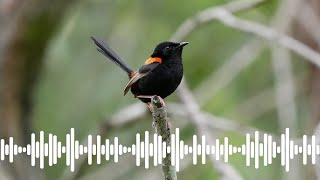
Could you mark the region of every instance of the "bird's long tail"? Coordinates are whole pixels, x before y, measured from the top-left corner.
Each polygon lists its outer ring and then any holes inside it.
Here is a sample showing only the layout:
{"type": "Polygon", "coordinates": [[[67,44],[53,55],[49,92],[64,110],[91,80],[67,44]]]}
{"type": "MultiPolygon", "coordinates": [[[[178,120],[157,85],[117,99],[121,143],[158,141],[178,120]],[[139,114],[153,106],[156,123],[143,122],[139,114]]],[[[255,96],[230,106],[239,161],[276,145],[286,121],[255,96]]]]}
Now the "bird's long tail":
{"type": "Polygon", "coordinates": [[[121,59],[110,47],[101,40],[97,38],[93,37],[90,38],[94,41],[94,42],[99,48],[96,49],[112,61],[128,74],[130,76],[133,72],[121,59]]]}

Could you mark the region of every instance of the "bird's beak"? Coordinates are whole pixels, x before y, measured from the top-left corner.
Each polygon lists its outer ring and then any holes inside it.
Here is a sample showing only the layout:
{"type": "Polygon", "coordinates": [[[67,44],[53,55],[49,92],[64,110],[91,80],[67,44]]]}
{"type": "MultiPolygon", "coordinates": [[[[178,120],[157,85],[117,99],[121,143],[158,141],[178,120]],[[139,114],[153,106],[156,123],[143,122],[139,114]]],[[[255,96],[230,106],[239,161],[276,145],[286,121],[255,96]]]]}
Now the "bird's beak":
{"type": "Polygon", "coordinates": [[[190,43],[188,42],[181,42],[177,47],[177,48],[186,46],[186,45],[190,43]]]}

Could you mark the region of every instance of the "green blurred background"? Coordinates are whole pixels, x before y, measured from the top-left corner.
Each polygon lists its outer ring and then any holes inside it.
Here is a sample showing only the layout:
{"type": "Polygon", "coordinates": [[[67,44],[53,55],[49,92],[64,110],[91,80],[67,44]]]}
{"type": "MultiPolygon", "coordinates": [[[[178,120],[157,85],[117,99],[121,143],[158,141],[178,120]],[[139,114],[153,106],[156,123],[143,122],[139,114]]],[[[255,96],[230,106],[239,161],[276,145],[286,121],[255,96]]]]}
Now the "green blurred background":
{"type": "MultiPolygon", "coordinates": [[[[131,95],[123,96],[122,91],[128,80],[125,74],[116,66],[96,51],[95,46],[90,40],[91,36],[99,37],[109,44],[133,69],[138,68],[150,55],[157,43],[168,40],[185,19],[207,8],[224,4],[233,1],[217,0],[185,1],[181,0],[171,1],[142,0],[132,1],[91,0],[73,1],[25,1],[21,4],[15,0],[0,0],[1,23],[5,26],[0,27],[0,52],[1,74],[0,79],[2,111],[1,120],[2,126],[1,131],[3,139],[10,136],[21,137],[21,144],[28,143],[29,133],[33,132],[37,134],[41,131],[57,135],[60,141],[65,142],[65,135],[70,132],[70,128],[75,128],[76,138],[82,140],[115,113],[127,106],[137,102],[131,95]]],[[[198,28],[185,38],[190,44],[184,48],[183,57],[186,81],[204,111],[230,119],[245,126],[253,127],[262,131],[278,135],[285,132],[278,115],[275,77],[273,69],[271,47],[277,46],[254,36],[226,26],[217,21],[213,21],[198,28]],[[241,47],[254,41],[259,47],[258,56],[228,84],[217,91],[213,90],[220,85],[218,80],[209,81],[241,47]]],[[[317,69],[295,53],[291,53],[291,61],[294,84],[294,100],[296,118],[286,123],[295,128],[293,133],[298,139],[304,134],[311,134],[319,119],[319,73],[317,69]]],[[[162,179],[160,166],[146,170],[142,167],[136,167],[134,157],[124,155],[116,165],[112,162],[82,167],[79,179],[115,179],[119,180],[150,179],[162,179]]],[[[249,180],[292,179],[280,164],[279,158],[265,168],[260,162],[261,169],[245,166],[245,157],[240,155],[232,155],[229,162],[244,178],[249,180]]],[[[119,137],[122,144],[129,145],[135,142],[134,134],[154,131],[151,125],[151,115],[147,112],[143,119],[121,128],[105,128],[107,138],[119,137]]],[[[236,14],[238,17],[251,20],[271,26],[282,2],[277,0],[268,0],[259,5],[236,14]]],[[[192,180],[197,179],[209,180],[222,178],[208,160],[207,165],[186,163],[178,174],[178,179],[192,180]]],[[[67,168],[62,157],[56,165],[41,170],[34,168],[27,170],[40,175],[29,179],[59,179],[67,168]]],[[[191,137],[198,132],[188,119],[173,117],[169,114],[173,127],[180,127],[182,139],[191,144],[191,137]]],[[[290,34],[315,49],[319,48],[308,35],[299,22],[294,19],[290,26],[290,34]]],[[[245,142],[245,136],[233,131],[222,131],[212,128],[212,133],[219,132],[221,139],[227,136],[234,145],[240,145],[245,142]]],[[[300,175],[293,179],[315,179],[313,166],[303,166],[301,161],[296,161],[300,175]]],[[[22,179],[12,170],[20,167],[3,163],[7,166],[12,166],[10,171],[5,169],[13,178],[22,179]]],[[[179,97],[175,93],[165,102],[179,102],[179,97]]],[[[303,3],[309,4],[318,2],[310,0],[303,3]]],[[[302,6],[295,13],[301,12],[302,6]]]]}

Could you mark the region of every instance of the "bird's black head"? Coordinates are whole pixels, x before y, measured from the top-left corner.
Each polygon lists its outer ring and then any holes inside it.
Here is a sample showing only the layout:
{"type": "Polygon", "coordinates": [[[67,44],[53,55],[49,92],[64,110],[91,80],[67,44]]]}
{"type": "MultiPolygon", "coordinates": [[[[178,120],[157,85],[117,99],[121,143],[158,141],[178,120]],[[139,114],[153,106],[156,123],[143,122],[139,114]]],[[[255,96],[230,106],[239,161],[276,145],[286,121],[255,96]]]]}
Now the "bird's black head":
{"type": "Polygon", "coordinates": [[[163,42],[159,44],[158,44],[155,49],[151,57],[158,57],[162,59],[163,60],[165,60],[172,57],[181,57],[182,50],[184,46],[188,44],[188,42],[183,42],[179,43],[173,42],[163,42]]]}

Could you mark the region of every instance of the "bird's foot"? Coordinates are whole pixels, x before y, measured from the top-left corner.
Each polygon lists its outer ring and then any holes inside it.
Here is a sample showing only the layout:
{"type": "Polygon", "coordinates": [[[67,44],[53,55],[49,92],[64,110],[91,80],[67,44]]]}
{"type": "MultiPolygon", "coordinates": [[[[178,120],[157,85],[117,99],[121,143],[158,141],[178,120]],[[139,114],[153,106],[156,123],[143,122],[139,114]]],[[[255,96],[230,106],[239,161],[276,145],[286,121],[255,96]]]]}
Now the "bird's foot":
{"type": "MultiPolygon", "coordinates": [[[[151,99],[152,100],[155,96],[159,97],[157,99],[157,102],[158,100],[161,104],[163,108],[165,106],[165,102],[164,101],[160,96],[154,95],[140,95],[135,97],[140,98],[151,99]]],[[[150,110],[151,104],[151,103],[148,104],[147,102],[147,106],[148,106],[150,110]]]]}
{"type": "Polygon", "coordinates": [[[171,123],[169,122],[171,121],[167,121],[167,128],[169,131],[172,127],[171,123]]]}

